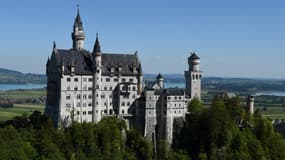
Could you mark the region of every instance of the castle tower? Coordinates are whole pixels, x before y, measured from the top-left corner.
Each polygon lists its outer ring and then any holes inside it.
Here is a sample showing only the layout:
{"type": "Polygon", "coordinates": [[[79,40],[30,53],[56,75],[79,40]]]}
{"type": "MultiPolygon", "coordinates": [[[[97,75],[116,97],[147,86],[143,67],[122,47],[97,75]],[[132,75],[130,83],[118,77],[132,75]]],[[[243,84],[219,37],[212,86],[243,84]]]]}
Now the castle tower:
{"type": "Polygon", "coordinates": [[[195,52],[192,52],[189,58],[188,59],[188,63],[189,67],[188,71],[185,71],[186,85],[186,94],[192,98],[196,97],[199,99],[201,99],[201,83],[202,73],[199,69],[200,62],[200,58],[197,56],[195,52]]]}
{"type": "Polygon", "coordinates": [[[156,78],[156,83],[162,88],[164,88],[164,80],[161,74],[160,72],[156,78]]]}
{"type": "Polygon", "coordinates": [[[82,50],[84,46],[85,32],[84,34],[83,27],[79,11],[79,9],[78,7],[77,15],[75,19],[73,27],[73,31],[71,35],[72,36],[73,44],[73,49],[78,50],[82,50]]]}
{"type": "Polygon", "coordinates": [[[249,95],[247,98],[247,110],[250,115],[252,115],[254,112],[254,96],[253,95],[249,95]]]}
{"type": "Polygon", "coordinates": [[[101,82],[102,68],[101,59],[102,57],[100,45],[98,37],[98,33],[96,36],[96,39],[94,47],[92,54],[93,60],[93,91],[92,95],[93,95],[92,101],[93,111],[92,120],[93,122],[97,122],[101,120],[102,112],[103,111],[101,103],[101,87],[102,89],[101,82]]]}

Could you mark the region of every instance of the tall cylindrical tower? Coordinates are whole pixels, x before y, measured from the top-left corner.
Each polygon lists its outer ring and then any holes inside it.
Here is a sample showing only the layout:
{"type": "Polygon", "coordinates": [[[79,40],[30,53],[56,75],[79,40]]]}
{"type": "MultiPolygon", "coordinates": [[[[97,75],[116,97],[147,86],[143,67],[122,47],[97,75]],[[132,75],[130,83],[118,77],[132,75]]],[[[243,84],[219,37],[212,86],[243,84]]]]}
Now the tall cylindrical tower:
{"type": "Polygon", "coordinates": [[[248,113],[252,115],[254,112],[254,96],[253,95],[249,95],[247,98],[247,109],[248,113]]]}
{"type": "Polygon", "coordinates": [[[78,8],[77,15],[74,22],[73,31],[71,35],[72,36],[73,44],[73,49],[78,50],[82,50],[84,46],[85,32],[84,34],[82,22],[80,17],[79,10],[78,8]]]}

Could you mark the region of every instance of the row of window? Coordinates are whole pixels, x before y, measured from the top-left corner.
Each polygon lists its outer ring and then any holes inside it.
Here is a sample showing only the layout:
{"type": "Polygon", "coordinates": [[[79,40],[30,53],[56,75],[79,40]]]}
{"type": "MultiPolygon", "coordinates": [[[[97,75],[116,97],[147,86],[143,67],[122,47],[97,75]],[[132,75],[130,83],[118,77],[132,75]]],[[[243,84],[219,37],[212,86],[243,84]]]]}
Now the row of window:
{"type": "MultiPolygon", "coordinates": [[[[177,110],[179,111],[175,110],[173,112],[175,114],[181,114],[182,110],[177,110]]],[[[152,111],[149,111],[148,114],[152,114],[152,111]]],[[[166,111],[164,111],[164,115],[166,115],[166,111]]],[[[172,112],[173,111],[169,111],[171,114],[172,112]]]]}
{"type": "MultiPolygon", "coordinates": [[[[105,110],[107,109],[103,110],[102,109],[101,113],[108,114],[110,115],[115,114],[114,110],[110,109],[111,110],[105,110]]],[[[92,115],[93,113],[93,111],[82,111],[83,116],[84,115],[89,114],[87,115],[92,115]]],[[[124,114],[125,114],[125,110],[121,110],[121,113],[124,114]]],[[[80,111],[77,111],[77,115],[80,115],[80,111]]],[[[97,110],[94,112],[98,113],[100,111],[97,110]]]]}
{"type": "Polygon", "coordinates": [[[179,98],[179,100],[183,99],[183,96],[173,96],[175,97],[168,96],[167,99],[170,100],[175,99],[173,100],[178,100],[179,98]]]}
{"type": "MultiPolygon", "coordinates": [[[[92,103],[91,102],[89,103],[82,103],[82,107],[92,107],[92,103]]],[[[69,104],[68,102],[66,105],[67,108],[70,108],[71,106],[70,102],[69,104]]],[[[77,107],[81,107],[81,103],[77,103],[76,106],[77,107]]],[[[107,106],[107,102],[104,102],[104,106],[107,106]]],[[[108,104],[111,106],[114,104],[111,102],[108,104]]],[[[97,105],[100,103],[96,102],[96,106],[97,105]]],[[[127,104],[130,105],[129,101],[127,104]]],[[[124,103],[123,103],[124,105],[126,104],[124,103]]]]}
{"type": "MultiPolygon", "coordinates": [[[[169,100],[173,100],[171,99],[175,100],[179,100],[177,99],[182,100],[183,98],[183,96],[173,96],[175,97],[168,96],[167,99],[169,100]]],[[[154,100],[158,100],[159,96],[154,96],[154,100]]],[[[149,96],[149,100],[153,99],[152,98],[152,96],[149,96]]]]}
{"type": "MultiPolygon", "coordinates": [[[[66,98],[66,100],[70,100],[71,99],[71,95],[67,95],[66,98]]],[[[79,93],[76,97],[77,99],[81,99],[81,95],[79,93]]],[[[87,99],[87,95],[84,94],[82,97],[83,99],[87,99]]],[[[88,99],[92,99],[92,95],[88,95],[88,99]]]]}
{"type": "MultiPolygon", "coordinates": [[[[101,112],[107,114],[107,113],[111,115],[115,113],[114,112],[111,108],[108,113],[108,110],[104,109],[106,110],[102,110],[101,112]]],[[[92,115],[93,113],[93,111],[82,111],[83,116],[84,115],[89,114],[87,115],[92,115]]],[[[77,115],[80,115],[80,111],[77,111],[77,115]]],[[[96,113],[98,113],[98,110],[96,110],[96,113]]]]}
{"type": "MultiPolygon", "coordinates": [[[[121,87],[121,90],[129,90],[130,92],[131,88],[130,86],[125,86],[125,85],[121,87]]],[[[134,91],[136,91],[136,86],[133,86],[132,89],[134,91]]]]}
{"type": "MultiPolygon", "coordinates": [[[[83,82],[87,82],[88,79],[88,82],[92,82],[93,80],[93,78],[90,78],[86,79],[88,78],[83,78],[83,82]]],[[[74,83],[75,82],[78,82],[79,81],[78,77],[77,77],[73,78],[74,83]]],[[[71,82],[71,78],[69,77],[67,77],[66,81],[69,82],[71,82]]]]}
{"type": "MultiPolygon", "coordinates": [[[[105,79],[106,82],[111,82],[112,80],[113,79],[113,82],[119,82],[119,78],[106,78],[105,79]]],[[[121,81],[122,82],[134,82],[134,79],[133,78],[129,78],[129,80],[129,81],[127,81],[128,79],[126,78],[122,78],[121,81]]],[[[83,83],[84,82],[88,82],[86,81],[91,82],[93,81],[93,78],[82,78],[83,83]]],[[[79,81],[78,77],[74,77],[73,79],[74,82],[78,82],[79,81]]],[[[69,82],[73,81],[72,80],[70,77],[67,77],[66,81],[69,82]]],[[[103,81],[102,77],[101,80],[102,81],[103,81]]]]}
{"type": "MultiPolygon", "coordinates": [[[[175,103],[174,106],[176,107],[177,106],[181,107],[183,104],[180,103],[178,104],[175,103]]],[[[153,104],[149,104],[149,107],[155,107],[156,104],[152,105],[153,104]]],[[[167,104],[163,105],[166,107],[167,107],[167,104]]],[[[170,106],[169,104],[168,106],[170,106]]]]}
{"type": "Polygon", "coordinates": [[[201,74],[193,74],[192,77],[193,80],[201,80],[202,76],[201,74]]]}

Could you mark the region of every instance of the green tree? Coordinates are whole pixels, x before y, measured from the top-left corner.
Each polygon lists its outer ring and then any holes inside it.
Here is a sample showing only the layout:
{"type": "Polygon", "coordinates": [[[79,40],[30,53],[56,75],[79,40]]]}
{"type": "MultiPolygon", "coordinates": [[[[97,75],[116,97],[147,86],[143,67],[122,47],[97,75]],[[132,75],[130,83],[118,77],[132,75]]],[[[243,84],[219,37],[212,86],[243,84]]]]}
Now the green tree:
{"type": "Polygon", "coordinates": [[[188,107],[188,111],[191,113],[195,114],[199,114],[201,112],[202,108],[202,104],[200,100],[196,97],[195,97],[189,102],[188,107]]]}
{"type": "Polygon", "coordinates": [[[17,160],[18,158],[19,160],[32,159],[35,155],[35,151],[33,147],[28,143],[24,142],[17,131],[13,126],[6,126],[8,127],[1,128],[0,131],[0,159],[6,160],[13,159],[17,160]]]}

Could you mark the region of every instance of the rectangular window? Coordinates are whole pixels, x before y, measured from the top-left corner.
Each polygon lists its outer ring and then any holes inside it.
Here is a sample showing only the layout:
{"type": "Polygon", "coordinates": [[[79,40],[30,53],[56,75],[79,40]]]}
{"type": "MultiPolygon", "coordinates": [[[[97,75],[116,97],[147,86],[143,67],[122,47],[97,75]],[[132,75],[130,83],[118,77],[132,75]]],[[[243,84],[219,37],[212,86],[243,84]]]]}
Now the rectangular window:
{"type": "Polygon", "coordinates": [[[71,80],[71,78],[67,78],[67,82],[70,82],[71,80]]]}
{"type": "Polygon", "coordinates": [[[91,115],[92,113],[92,111],[88,111],[88,114],[91,115]]]}
{"type": "Polygon", "coordinates": [[[133,82],[133,78],[130,78],[129,81],[132,82],[133,82]]]}
{"type": "Polygon", "coordinates": [[[92,99],[92,95],[88,95],[88,99],[92,99]]]}
{"type": "Polygon", "coordinates": [[[105,98],[105,95],[103,94],[102,93],[101,98],[105,98]]]}
{"type": "Polygon", "coordinates": [[[122,82],[126,82],[126,79],[124,78],[122,78],[122,82]]]}
{"type": "Polygon", "coordinates": [[[74,81],[77,82],[78,82],[78,78],[74,78],[74,81]]]}
{"type": "Polygon", "coordinates": [[[86,111],[83,111],[83,115],[86,115],[86,111]]]}
{"type": "Polygon", "coordinates": [[[93,81],[93,78],[88,78],[88,81],[91,82],[93,81]]]}
{"type": "Polygon", "coordinates": [[[91,107],[92,107],[92,103],[88,103],[88,106],[91,107]]]}
{"type": "Polygon", "coordinates": [[[83,78],[83,82],[87,82],[87,78],[83,78]]]}
{"type": "Polygon", "coordinates": [[[92,87],[88,87],[89,92],[91,89],[92,91],[92,87]]]}
{"type": "Polygon", "coordinates": [[[110,82],[110,78],[106,78],[106,82],[110,82]]]}
{"type": "Polygon", "coordinates": [[[72,104],[68,103],[67,102],[66,107],[71,107],[71,105],[72,104]]]}
{"type": "Polygon", "coordinates": [[[110,87],[110,90],[112,90],[112,87],[110,87]]]}
{"type": "Polygon", "coordinates": [[[66,99],[68,100],[72,97],[69,95],[65,97],[67,98],[66,99]]]}
{"type": "Polygon", "coordinates": [[[104,87],[104,90],[107,90],[107,87],[104,87]]]}
{"type": "Polygon", "coordinates": [[[78,87],[75,87],[74,90],[77,91],[78,89],[78,87]]]}
{"type": "Polygon", "coordinates": [[[114,78],[114,82],[118,82],[118,78],[114,78]]]}

